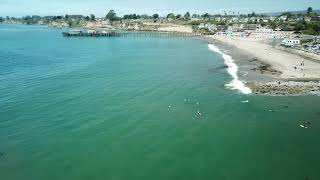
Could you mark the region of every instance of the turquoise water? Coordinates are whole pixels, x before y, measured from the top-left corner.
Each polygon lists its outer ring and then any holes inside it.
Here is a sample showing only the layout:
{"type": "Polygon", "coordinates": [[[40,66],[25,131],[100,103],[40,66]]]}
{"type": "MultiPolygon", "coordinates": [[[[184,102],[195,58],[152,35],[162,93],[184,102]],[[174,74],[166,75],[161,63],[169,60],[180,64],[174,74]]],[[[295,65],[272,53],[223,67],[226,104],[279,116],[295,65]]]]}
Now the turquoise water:
{"type": "Polygon", "coordinates": [[[63,38],[60,30],[34,26],[0,25],[0,177],[4,180],[85,180],[89,179],[136,180],[210,179],[225,180],[279,180],[288,179],[292,180],[319,179],[320,145],[319,126],[320,110],[320,97],[313,96],[291,97],[280,97],[245,95],[235,91],[225,89],[224,85],[232,80],[224,67],[223,58],[208,49],[208,45],[204,42],[192,39],[120,38],[63,38]],[[307,121],[311,122],[310,129],[303,129],[298,126],[307,121]],[[197,114],[198,110],[203,114],[200,118],[197,114]],[[241,102],[249,99],[249,103],[241,102]]]}

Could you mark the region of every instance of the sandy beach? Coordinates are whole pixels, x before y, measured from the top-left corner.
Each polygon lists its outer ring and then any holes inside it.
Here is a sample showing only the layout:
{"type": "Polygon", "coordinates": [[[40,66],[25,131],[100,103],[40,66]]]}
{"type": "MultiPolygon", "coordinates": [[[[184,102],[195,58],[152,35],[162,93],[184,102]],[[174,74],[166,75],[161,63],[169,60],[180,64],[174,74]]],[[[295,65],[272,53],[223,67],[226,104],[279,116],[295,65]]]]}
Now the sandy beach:
{"type": "Polygon", "coordinates": [[[268,44],[258,40],[252,39],[236,38],[217,36],[210,36],[211,39],[217,40],[223,43],[226,43],[232,45],[257,58],[257,60],[263,63],[270,65],[272,69],[281,72],[275,76],[280,80],[320,80],[320,56],[313,56],[313,59],[308,58],[304,58],[296,54],[291,53],[283,51],[279,49],[275,48],[268,44]]]}

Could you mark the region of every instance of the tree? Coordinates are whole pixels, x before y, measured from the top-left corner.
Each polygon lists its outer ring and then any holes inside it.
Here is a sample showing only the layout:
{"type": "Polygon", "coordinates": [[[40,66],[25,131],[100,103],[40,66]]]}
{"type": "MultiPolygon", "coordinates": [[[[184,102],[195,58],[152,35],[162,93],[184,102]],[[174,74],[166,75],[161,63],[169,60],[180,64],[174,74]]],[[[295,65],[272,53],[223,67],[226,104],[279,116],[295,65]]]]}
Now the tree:
{"type": "Polygon", "coordinates": [[[124,14],[123,19],[140,19],[140,16],[136,14],[131,14],[129,15],[125,15],[124,14]]]}
{"type": "Polygon", "coordinates": [[[176,19],[180,19],[181,18],[181,14],[178,14],[176,17],[176,19]]]}
{"type": "Polygon", "coordinates": [[[90,14],[90,19],[91,21],[95,21],[95,15],[94,14],[90,14]]]}
{"type": "Polygon", "coordinates": [[[138,19],[138,16],[135,14],[133,14],[132,17],[132,19],[138,19]]]}
{"type": "Polygon", "coordinates": [[[89,21],[90,19],[89,15],[88,17],[87,15],[85,18],[86,21],[89,21]]]}
{"type": "Polygon", "coordinates": [[[176,16],[172,13],[169,13],[167,16],[167,18],[174,19],[175,17],[176,16]]]}
{"type": "Polygon", "coordinates": [[[114,21],[118,19],[114,10],[110,10],[106,16],[106,20],[107,19],[111,21],[114,21]]]}
{"type": "Polygon", "coordinates": [[[201,16],[197,14],[193,14],[192,17],[193,18],[197,18],[201,16]]]}
{"type": "Polygon", "coordinates": [[[69,19],[69,15],[67,13],[65,16],[66,21],[67,20],[69,19]]]}
{"type": "Polygon", "coordinates": [[[306,25],[307,25],[305,21],[301,21],[297,22],[294,26],[294,30],[297,32],[301,31],[306,29],[306,25]]]}
{"type": "Polygon", "coordinates": [[[210,14],[208,13],[206,13],[200,16],[204,17],[202,18],[210,18],[210,14]]]}
{"type": "Polygon", "coordinates": [[[153,14],[152,17],[154,19],[158,19],[159,17],[159,15],[157,14],[153,14]]]}
{"type": "Polygon", "coordinates": [[[142,19],[149,19],[151,17],[146,14],[144,14],[139,17],[142,19]]]}
{"type": "Polygon", "coordinates": [[[312,7],[308,7],[307,12],[308,16],[309,15],[313,12],[313,8],[312,7]]]}
{"type": "Polygon", "coordinates": [[[69,21],[67,22],[69,27],[72,27],[72,21],[69,21]]]}
{"type": "Polygon", "coordinates": [[[185,19],[189,20],[190,18],[190,13],[188,11],[184,16],[185,19]]]}
{"type": "Polygon", "coordinates": [[[1,16],[0,18],[0,23],[3,22],[4,22],[4,20],[1,16]]]}
{"type": "Polygon", "coordinates": [[[254,12],[250,13],[252,14],[248,14],[248,17],[256,17],[256,13],[254,12]]]}

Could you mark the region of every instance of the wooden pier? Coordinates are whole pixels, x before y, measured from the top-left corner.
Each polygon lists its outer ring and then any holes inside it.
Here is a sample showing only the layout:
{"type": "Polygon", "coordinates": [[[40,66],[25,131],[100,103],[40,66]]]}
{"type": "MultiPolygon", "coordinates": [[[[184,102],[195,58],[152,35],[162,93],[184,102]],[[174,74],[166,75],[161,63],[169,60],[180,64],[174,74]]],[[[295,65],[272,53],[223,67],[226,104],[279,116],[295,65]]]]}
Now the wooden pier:
{"type": "Polygon", "coordinates": [[[180,38],[195,37],[211,35],[215,34],[213,33],[188,33],[168,32],[156,32],[152,31],[148,32],[85,32],[77,31],[75,32],[63,32],[63,36],[66,37],[135,37],[140,38],[138,37],[158,38],[180,38]]]}

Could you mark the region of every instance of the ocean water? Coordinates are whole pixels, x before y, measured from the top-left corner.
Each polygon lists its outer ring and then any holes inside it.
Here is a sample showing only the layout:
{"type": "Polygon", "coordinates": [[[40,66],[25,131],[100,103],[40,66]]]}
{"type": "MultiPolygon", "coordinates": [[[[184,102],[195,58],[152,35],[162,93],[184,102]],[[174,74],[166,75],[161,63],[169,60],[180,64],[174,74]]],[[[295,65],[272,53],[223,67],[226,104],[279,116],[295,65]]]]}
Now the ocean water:
{"type": "Polygon", "coordinates": [[[252,95],[238,89],[225,87],[235,81],[241,84],[241,78],[236,74],[243,73],[241,67],[236,69],[237,58],[214,52],[207,43],[196,39],[134,38],[63,38],[61,34],[62,30],[36,26],[0,25],[0,180],[106,180],[174,180],[178,179],[191,180],[211,179],[224,180],[306,180],[320,180],[320,123],[320,97],[314,96],[286,97],[252,95]],[[298,126],[307,122],[312,123],[307,130],[298,126]],[[227,64],[226,57],[232,60],[227,64]]]}

